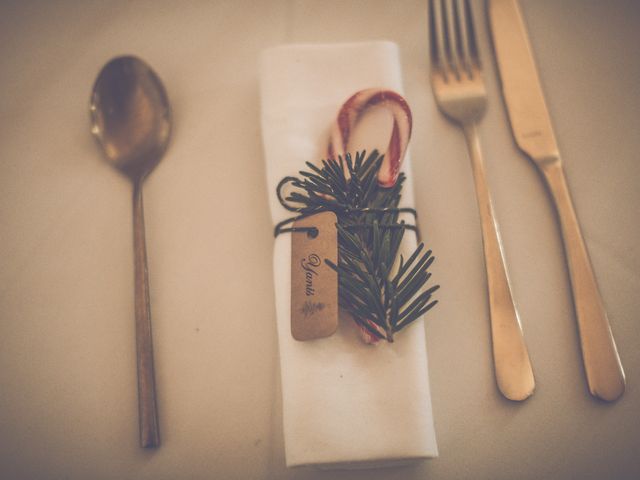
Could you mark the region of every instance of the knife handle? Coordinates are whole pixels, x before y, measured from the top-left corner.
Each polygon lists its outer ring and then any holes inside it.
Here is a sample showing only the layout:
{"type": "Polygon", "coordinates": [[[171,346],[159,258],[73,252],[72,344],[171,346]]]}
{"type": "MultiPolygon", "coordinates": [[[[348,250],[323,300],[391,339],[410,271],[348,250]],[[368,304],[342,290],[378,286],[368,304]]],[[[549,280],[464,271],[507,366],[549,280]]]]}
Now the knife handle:
{"type": "Polygon", "coordinates": [[[535,382],[531,364],[516,308],[512,296],[510,284],[505,264],[504,254],[487,184],[478,134],[474,123],[463,126],[468,145],[473,169],[473,173],[482,229],[483,244],[488,286],[492,342],[493,355],[496,379],[500,391],[508,399],[518,401],[524,400],[532,394],[535,387],[535,382]]]}
{"type": "Polygon", "coordinates": [[[577,219],[561,163],[560,159],[542,164],[541,169],[555,204],[559,218],[570,278],[581,346],[583,361],[590,393],[594,396],[607,401],[614,401],[622,395],[625,389],[625,377],[607,316],[577,219]]]}

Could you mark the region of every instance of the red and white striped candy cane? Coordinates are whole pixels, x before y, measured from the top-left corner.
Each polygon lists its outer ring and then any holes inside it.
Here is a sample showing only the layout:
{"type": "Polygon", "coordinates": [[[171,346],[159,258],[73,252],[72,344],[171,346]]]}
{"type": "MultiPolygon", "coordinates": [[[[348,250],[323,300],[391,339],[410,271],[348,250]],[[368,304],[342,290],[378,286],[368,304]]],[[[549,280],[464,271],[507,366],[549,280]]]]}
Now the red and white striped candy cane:
{"type": "Polygon", "coordinates": [[[367,109],[377,105],[382,106],[389,110],[393,117],[393,125],[390,139],[378,177],[378,183],[383,187],[392,187],[396,182],[399,174],[402,161],[406,152],[412,129],[412,116],[410,108],[402,96],[394,91],[376,88],[370,88],[358,92],[353,95],[342,105],[332,129],[327,151],[328,157],[336,159],[340,156],[344,157],[351,134],[359,120],[367,109]]]}
{"type": "MultiPolygon", "coordinates": [[[[410,108],[402,96],[393,91],[376,88],[370,88],[358,92],[353,95],[342,105],[332,129],[327,151],[328,157],[335,159],[340,156],[344,157],[351,134],[360,119],[367,109],[377,105],[383,106],[390,111],[393,117],[393,125],[390,139],[384,159],[378,174],[378,183],[383,187],[392,187],[396,182],[399,175],[401,164],[406,152],[412,129],[412,116],[410,108]]],[[[358,325],[361,338],[366,344],[376,344],[381,340],[361,325],[358,325]]],[[[366,320],[373,330],[380,330],[372,321],[366,320]]]]}

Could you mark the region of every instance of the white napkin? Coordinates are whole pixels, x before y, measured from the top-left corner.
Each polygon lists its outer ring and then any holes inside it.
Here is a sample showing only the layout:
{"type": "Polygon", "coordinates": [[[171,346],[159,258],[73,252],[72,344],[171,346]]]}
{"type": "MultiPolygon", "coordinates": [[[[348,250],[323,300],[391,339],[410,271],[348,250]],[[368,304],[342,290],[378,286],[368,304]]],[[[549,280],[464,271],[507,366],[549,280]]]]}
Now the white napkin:
{"type": "MultiPolygon", "coordinates": [[[[283,404],[284,435],[287,466],[311,465],[349,468],[396,465],[438,455],[433,424],[423,321],[419,320],[398,334],[394,343],[381,342],[374,346],[366,345],[359,339],[353,320],[342,314],[338,331],[332,337],[300,343],[292,338],[290,330],[290,277],[291,233],[276,237],[274,248],[274,274],[283,404]]],[[[263,52],[260,74],[262,126],[271,214],[274,224],[292,215],[279,205],[275,193],[277,184],[283,177],[297,174],[306,161],[317,162],[324,157],[330,128],[342,103],[356,91],[370,87],[383,87],[402,93],[401,71],[397,46],[389,42],[321,45],[292,45],[273,48],[263,52]]],[[[403,205],[413,205],[413,191],[410,176],[403,187],[403,205]]],[[[406,257],[415,247],[415,236],[407,231],[402,247],[406,257]]],[[[410,175],[409,159],[405,157],[403,170],[410,175]]]]}

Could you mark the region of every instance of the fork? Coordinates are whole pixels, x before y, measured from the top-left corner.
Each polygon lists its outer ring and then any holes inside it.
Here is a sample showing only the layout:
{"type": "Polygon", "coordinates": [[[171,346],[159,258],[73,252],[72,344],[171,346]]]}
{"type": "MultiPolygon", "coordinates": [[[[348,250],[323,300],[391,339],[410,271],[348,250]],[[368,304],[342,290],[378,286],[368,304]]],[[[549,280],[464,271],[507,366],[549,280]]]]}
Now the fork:
{"type": "Polygon", "coordinates": [[[472,13],[469,0],[429,0],[431,83],[437,104],[447,118],[461,127],[466,139],[470,156],[481,223],[489,299],[492,345],[495,375],[499,390],[507,399],[519,401],[529,398],[535,387],[535,381],[517,310],[514,304],[501,241],[486,180],[477,126],[486,111],[487,97],[472,19],[472,13]]]}

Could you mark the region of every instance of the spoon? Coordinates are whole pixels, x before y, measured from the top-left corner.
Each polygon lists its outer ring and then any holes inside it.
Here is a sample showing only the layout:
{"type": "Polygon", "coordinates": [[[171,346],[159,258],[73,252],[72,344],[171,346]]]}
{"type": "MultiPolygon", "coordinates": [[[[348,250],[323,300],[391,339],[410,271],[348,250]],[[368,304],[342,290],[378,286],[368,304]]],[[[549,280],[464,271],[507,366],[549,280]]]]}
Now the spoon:
{"type": "Polygon", "coordinates": [[[93,88],[90,105],[92,131],[108,162],[130,179],[133,185],[133,215],[135,282],[135,312],[140,443],[143,448],[158,447],[160,443],[155,388],[147,261],[143,209],[142,182],[159,162],[167,148],[171,131],[171,113],[168,98],[160,79],[146,63],[134,56],[121,56],[111,60],[100,71],[93,88]]]}

